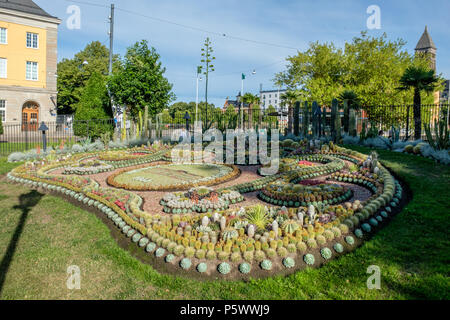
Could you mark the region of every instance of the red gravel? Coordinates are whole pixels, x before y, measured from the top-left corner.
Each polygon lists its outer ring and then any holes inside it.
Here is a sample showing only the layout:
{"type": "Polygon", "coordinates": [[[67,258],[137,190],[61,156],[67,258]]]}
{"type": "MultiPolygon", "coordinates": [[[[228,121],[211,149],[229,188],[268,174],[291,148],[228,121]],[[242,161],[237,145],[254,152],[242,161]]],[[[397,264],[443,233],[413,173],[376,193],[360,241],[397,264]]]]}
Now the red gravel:
{"type": "MultiPolygon", "coordinates": [[[[234,185],[253,181],[261,178],[257,172],[258,166],[238,166],[241,171],[241,174],[233,180],[218,185],[212,186],[216,189],[226,187],[230,187],[234,185]]],[[[162,206],[158,203],[166,192],[150,191],[137,192],[135,193],[143,198],[144,202],[143,210],[152,213],[162,213],[162,206]]],[[[364,201],[370,197],[371,193],[365,188],[356,185],[340,182],[338,184],[352,189],[354,196],[350,201],[361,200],[359,201],[364,201]]],[[[244,194],[245,199],[243,202],[229,206],[232,208],[237,208],[260,203],[270,205],[262,201],[257,198],[259,191],[244,194]]],[[[113,173],[123,170],[123,168],[112,171],[87,176],[98,182],[103,187],[109,187],[106,182],[107,177],[113,173]]],[[[52,170],[51,173],[57,175],[62,174],[63,169],[52,170]]],[[[322,177],[317,180],[326,180],[322,177]]]]}

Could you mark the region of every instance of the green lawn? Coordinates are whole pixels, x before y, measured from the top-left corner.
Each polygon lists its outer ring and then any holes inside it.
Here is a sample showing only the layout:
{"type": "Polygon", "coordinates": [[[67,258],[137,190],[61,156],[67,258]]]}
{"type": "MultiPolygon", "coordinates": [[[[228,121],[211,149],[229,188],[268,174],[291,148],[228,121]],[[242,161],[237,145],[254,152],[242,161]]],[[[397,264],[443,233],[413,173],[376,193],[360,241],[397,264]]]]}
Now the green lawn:
{"type": "MultiPolygon", "coordinates": [[[[355,251],[318,269],[311,269],[286,277],[279,276],[267,279],[247,282],[202,282],[159,274],[153,268],[138,261],[128,252],[118,246],[107,228],[94,214],[84,211],[57,197],[44,195],[19,186],[0,181],[0,261],[0,299],[266,299],[450,299],[450,243],[449,230],[450,168],[416,156],[378,151],[383,163],[410,185],[414,196],[408,206],[371,240],[355,251]],[[81,270],[81,290],[68,290],[66,286],[67,275],[66,270],[69,265],[78,265],[81,270]],[[381,269],[381,290],[370,290],[366,288],[367,268],[371,265],[378,265],[381,269]]],[[[12,166],[2,161],[0,165],[0,173],[5,174],[12,166]]],[[[361,152],[368,153],[369,149],[357,148],[361,152]]]]}

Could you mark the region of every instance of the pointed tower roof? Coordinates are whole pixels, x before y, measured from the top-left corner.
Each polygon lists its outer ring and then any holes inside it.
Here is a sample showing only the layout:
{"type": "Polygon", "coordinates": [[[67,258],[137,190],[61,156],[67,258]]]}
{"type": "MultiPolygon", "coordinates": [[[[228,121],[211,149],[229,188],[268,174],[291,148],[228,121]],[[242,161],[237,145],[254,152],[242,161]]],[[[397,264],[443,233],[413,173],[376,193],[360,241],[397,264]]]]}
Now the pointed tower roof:
{"type": "Polygon", "coordinates": [[[429,33],[428,32],[427,26],[425,26],[425,30],[418,43],[415,49],[416,50],[421,50],[433,48],[433,49],[437,49],[429,33]]]}

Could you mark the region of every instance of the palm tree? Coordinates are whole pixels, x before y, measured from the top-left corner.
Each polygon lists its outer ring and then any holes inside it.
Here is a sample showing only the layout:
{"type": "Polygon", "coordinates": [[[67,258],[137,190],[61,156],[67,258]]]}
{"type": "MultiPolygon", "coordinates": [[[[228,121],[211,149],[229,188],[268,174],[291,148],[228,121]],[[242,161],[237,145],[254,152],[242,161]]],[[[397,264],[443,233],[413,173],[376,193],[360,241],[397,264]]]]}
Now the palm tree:
{"type": "Polygon", "coordinates": [[[433,93],[439,84],[440,79],[435,75],[435,71],[431,69],[422,67],[410,66],[405,71],[403,75],[400,80],[400,85],[401,85],[398,89],[404,91],[414,89],[414,100],[413,113],[415,129],[414,132],[414,139],[418,141],[421,137],[421,124],[422,126],[421,117],[421,92],[424,91],[427,93],[433,93]]]}
{"type": "Polygon", "coordinates": [[[288,107],[288,130],[287,128],[288,133],[292,133],[293,127],[293,109],[294,105],[298,98],[298,94],[294,91],[289,90],[285,92],[287,93],[282,94],[280,98],[282,100],[282,104],[287,105],[288,107]]]}
{"type": "Polygon", "coordinates": [[[259,97],[250,93],[245,93],[243,97],[244,104],[248,104],[249,106],[249,112],[248,116],[249,122],[248,127],[249,129],[253,128],[253,105],[259,103],[259,97]]]}
{"type": "Polygon", "coordinates": [[[343,104],[345,100],[347,103],[348,108],[344,109],[344,132],[348,133],[349,129],[350,109],[354,109],[356,111],[360,110],[361,104],[360,100],[358,96],[354,91],[350,90],[346,90],[340,94],[339,97],[339,101],[343,104]]]}

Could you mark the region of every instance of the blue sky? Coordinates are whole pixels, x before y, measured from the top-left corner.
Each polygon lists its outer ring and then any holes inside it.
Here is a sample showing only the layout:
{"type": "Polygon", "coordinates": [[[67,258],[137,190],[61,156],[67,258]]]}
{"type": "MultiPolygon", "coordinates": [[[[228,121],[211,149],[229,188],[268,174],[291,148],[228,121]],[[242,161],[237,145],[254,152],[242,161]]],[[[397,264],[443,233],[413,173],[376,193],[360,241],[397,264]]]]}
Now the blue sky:
{"type": "MultiPolygon", "coordinates": [[[[392,0],[388,1],[364,0],[225,0],[159,0],[113,0],[116,9],[114,53],[124,54],[127,47],[142,39],[147,39],[160,55],[169,81],[174,85],[173,89],[178,101],[195,101],[196,66],[200,63],[200,49],[206,37],[211,37],[216,57],[216,71],[210,76],[208,100],[218,106],[222,106],[227,96],[234,98],[241,88],[241,73],[247,74],[244,91],[258,93],[260,84],[266,89],[273,89],[273,74],[284,70],[286,56],[297,54],[295,49],[305,50],[311,41],[333,42],[338,46],[342,46],[367,28],[366,21],[369,16],[366,12],[369,5],[378,5],[381,10],[381,30],[368,30],[370,35],[380,35],[385,31],[390,39],[402,38],[407,42],[406,49],[412,53],[426,25],[438,49],[437,58],[438,73],[442,73],[445,78],[450,78],[450,0],[392,0]],[[148,17],[166,20],[212,32],[199,31],[159,21],[148,17]],[[234,39],[230,36],[279,45],[275,46],[234,39]],[[131,11],[139,14],[133,14],[119,9],[131,11]],[[253,69],[256,75],[251,75],[253,69]]],[[[60,26],[58,43],[59,59],[70,58],[92,40],[98,40],[108,46],[108,21],[110,1],[92,0],[69,1],[64,0],[35,0],[44,10],[63,20],[60,26]],[[81,28],[77,30],[68,30],[66,23],[69,16],[66,12],[68,5],[78,5],[81,10],[81,28]]],[[[200,87],[200,99],[204,99],[204,80],[200,87]]]]}

